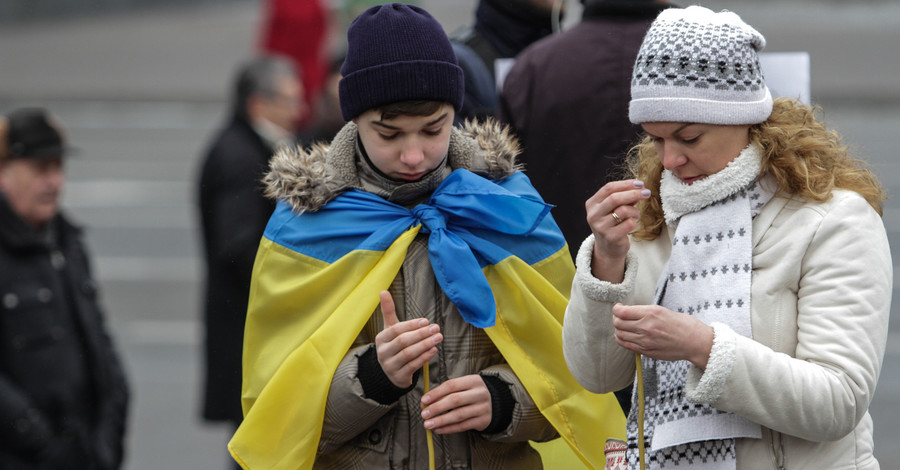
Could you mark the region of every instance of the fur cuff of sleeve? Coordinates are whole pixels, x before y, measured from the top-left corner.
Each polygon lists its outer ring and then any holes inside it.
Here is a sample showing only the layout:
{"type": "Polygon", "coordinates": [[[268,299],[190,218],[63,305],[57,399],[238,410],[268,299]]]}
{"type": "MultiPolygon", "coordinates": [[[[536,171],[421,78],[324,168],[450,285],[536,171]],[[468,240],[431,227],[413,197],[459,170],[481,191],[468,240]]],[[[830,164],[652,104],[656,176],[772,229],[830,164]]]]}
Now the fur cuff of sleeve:
{"type": "Polygon", "coordinates": [[[714,339],[706,370],[702,371],[694,365],[690,366],[685,386],[686,398],[690,401],[695,403],[714,404],[724,391],[726,382],[732,371],[736,358],[736,333],[723,323],[715,322],[711,324],[714,330],[714,339]]]}
{"type": "Polygon", "coordinates": [[[576,256],[576,271],[575,280],[586,296],[593,301],[614,303],[624,301],[633,290],[638,266],[637,260],[630,251],[626,256],[624,281],[620,284],[616,284],[600,280],[593,276],[591,270],[594,236],[590,235],[583,242],[576,256]]]}

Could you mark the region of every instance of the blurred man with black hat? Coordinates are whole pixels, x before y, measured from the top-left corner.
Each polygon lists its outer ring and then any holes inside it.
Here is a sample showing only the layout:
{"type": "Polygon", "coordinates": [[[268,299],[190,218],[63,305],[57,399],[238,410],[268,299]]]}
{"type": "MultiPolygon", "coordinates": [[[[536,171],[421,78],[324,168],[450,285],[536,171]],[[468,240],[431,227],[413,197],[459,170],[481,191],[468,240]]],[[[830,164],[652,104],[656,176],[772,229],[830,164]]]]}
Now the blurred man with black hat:
{"type": "Polygon", "coordinates": [[[128,396],[126,378],[104,323],[103,312],[99,305],[97,286],[91,275],[81,231],[59,211],[59,198],[64,181],[63,160],[68,150],[57,120],[41,108],[21,108],[0,119],[0,460],[2,468],[29,469],[119,469],[122,463],[128,396]]]}

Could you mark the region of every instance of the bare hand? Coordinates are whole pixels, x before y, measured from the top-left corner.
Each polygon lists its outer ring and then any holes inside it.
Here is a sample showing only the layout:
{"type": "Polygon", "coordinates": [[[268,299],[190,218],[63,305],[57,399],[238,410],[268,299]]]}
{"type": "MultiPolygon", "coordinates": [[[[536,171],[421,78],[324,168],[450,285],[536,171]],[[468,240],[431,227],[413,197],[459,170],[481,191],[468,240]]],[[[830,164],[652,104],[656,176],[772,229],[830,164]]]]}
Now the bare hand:
{"type": "Polygon", "coordinates": [[[491,395],[480,375],[468,375],[450,380],[433,389],[422,397],[422,416],[425,421],[425,427],[438,434],[447,434],[473,430],[480,431],[486,429],[490,424],[492,417],[491,395]]]}
{"type": "Polygon", "coordinates": [[[640,212],[635,206],[640,200],[649,198],[651,191],[644,189],[643,182],[636,180],[627,180],[607,183],[590,198],[585,203],[588,224],[594,236],[594,244],[592,266],[592,273],[599,279],[617,283],[621,282],[624,277],[624,259],[630,247],[628,234],[635,229],[640,212]]]}
{"type": "Polygon", "coordinates": [[[629,350],[655,359],[668,361],[687,360],[701,369],[705,370],[712,346],[714,333],[712,328],[696,318],[686,314],[673,311],[659,305],[643,305],[627,306],[617,303],[613,308],[613,325],[615,329],[615,337],[617,344],[629,350]]]}
{"type": "Polygon", "coordinates": [[[385,328],[375,337],[376,352],[378,360],[384,372],[393,384],[400,388],[408,388],[412,383],[412,378],[416,371],[422,367],[437,353],[436,345],[440,343],[443,339],[438,325],[429,323],[427,319],[421,318],[399,322],[396,313],[394,302],[388,291],[381,291],[380,296],[381,308],[383,315],[385,328]]]}

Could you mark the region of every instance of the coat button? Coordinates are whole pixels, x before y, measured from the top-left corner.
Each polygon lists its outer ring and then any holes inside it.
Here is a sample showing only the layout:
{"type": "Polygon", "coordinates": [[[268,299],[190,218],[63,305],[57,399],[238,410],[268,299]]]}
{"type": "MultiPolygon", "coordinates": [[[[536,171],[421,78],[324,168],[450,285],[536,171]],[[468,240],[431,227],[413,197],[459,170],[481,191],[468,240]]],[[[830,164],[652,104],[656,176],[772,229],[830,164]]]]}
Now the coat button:
{"type": "Polygon", "coordinates": [[[370,444],[376,445],[380,443],[382,439],[382,435],[381,431],[377,429],[374,429],[370,431],[368,438],[370,444]]]}
{"type": "Polygon", "coordinates": [[[37,297],[40,302],[45,303],[49,303],[53,297],[52,291],[48,288],[40,288],[37,292],[37,297]]]}
{"type": "Polygon", "coordinates": [[[3,296],[2,301],[3,305],[6,309],[11,310],[15,308],[19,304],[19,300],[17,295],[13,293],[8,293],[3,296]]]}
{"type": "Polygon", "coordinates": [[[31,430],[31,424],[28,419],[24,418],[16,418],[13,424],[15,431],[20,434],[25,434],[31,430]]]}
{"type": "Polygon", "coordinates": [[[65,266],[65,257],[61,251],[57,250],[52,252],[51,257],[51,263],[53,267],[57,270],[62,270],[65,266]]]}

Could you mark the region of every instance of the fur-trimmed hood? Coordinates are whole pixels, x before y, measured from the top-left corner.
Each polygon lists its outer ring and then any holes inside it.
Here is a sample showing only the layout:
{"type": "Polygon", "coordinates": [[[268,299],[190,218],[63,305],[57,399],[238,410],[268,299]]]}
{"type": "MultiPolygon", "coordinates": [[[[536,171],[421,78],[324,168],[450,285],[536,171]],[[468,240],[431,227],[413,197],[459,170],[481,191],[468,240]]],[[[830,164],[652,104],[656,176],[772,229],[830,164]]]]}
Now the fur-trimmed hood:
{"type": "MultiPolygon", "coordinates": [[[[283,147],[274,154],[269,163],[269,170],[263,179],[266,196],[278,200],[285,200],[295,212],[316,211],[345,190],[362,187],[357,168],[357,143],[358,127],[349,121],[329,144],[317,144],[306,150],[299,146],[283,147]]],[[[515,160],[520,151],[518,141],[511,133],[507,127],[492,120],[481,122],[467,121],[462,128],[454,128],[451,132],[448,159],[449,166],[453,169],[467,169],[490,179],[500,179],[522,170],[515,160]]]]}

